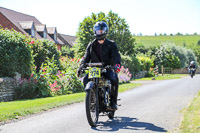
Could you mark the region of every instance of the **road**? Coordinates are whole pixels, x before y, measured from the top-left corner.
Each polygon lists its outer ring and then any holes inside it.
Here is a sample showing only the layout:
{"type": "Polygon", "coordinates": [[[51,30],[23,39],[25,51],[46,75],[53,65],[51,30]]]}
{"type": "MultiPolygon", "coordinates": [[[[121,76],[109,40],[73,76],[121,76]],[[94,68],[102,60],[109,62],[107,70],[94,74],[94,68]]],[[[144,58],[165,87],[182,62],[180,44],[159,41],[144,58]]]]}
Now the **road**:
{"type": "Polygon", "coordinates": [[[180,123],[182,114],[180,112],[183,108],[188,106],[191,101],[195,96],[200,89],[199,80],[200,82],[200,75],[196,75],[193,79],[189,77],[187,77],[180,79],[160,81],[154,81],[148,84],[127,91],[119,94],[119,98],[122,99],[119,103],[121,105],[117,111],[114,119],[112,120],[105,116],[100,117],[98,126],[96,128],[92,128],[88,125],[85,112],[85,107],[84,103],[79,103],[60,108],[53,111],[48,112],[38,115],[30,117],[26,119],[0,126],[0,133],[98,133],[102,132],[105,133],[109,132],[126,133],[142,133],[163,132],[172,131],[178,127],[180,123]]]}

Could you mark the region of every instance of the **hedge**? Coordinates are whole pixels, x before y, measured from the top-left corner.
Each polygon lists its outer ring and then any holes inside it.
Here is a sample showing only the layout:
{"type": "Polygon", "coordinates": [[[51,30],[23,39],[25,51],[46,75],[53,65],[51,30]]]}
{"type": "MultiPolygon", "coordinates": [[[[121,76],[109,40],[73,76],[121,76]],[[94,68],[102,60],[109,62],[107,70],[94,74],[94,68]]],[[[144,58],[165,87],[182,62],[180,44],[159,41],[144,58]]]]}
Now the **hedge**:
{"type": "Polygon", "coordinates": [[[8,30],[0,29],[0,77],[12,77],[16,74],[14,73],[17,72],[21,74],[22,76],[26,76],[30,75],[33,57],[32,57],[30,44],[28,44],[28,41],[26,36],[20,33],[13,30],[8,30]]]}

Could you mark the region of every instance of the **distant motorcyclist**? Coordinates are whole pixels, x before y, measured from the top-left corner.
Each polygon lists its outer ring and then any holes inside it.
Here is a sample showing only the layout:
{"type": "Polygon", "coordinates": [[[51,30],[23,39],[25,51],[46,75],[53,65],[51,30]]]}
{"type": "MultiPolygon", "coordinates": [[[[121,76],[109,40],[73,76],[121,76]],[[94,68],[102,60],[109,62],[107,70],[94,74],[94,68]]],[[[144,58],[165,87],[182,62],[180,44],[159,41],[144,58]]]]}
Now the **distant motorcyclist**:
{"type": "Polygon", "coordinates": [[[196,71],[196,66],[194,61],[191,61],[189,67],[188,66],[189,74],[191,74],[191,73],[192,68],[194,72],[194,76],[196,71]]]}

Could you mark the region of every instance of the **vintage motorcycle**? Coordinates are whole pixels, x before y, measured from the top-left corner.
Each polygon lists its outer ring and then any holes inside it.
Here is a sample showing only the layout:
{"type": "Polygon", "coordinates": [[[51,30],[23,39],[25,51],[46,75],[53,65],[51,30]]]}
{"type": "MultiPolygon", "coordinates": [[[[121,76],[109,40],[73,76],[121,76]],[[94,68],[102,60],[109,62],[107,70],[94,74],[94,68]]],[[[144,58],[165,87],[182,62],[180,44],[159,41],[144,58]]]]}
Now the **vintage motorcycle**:
{"type": "Polygon", "coordinates": [[[111,90],[111,81],[105,78],[104,79],[103,73],[106,73],[107,69],[110,69],[114,71],[114,68],[111,66],[107,66],[103,67],[102,63],[86,63],[87,67],[81,72],[88,70],[88,77],[91,81],[87,83],[86,87],[85,88],[86,95],[85,102],[86,114],[88,122],[91,127],[95,127],[97,125],[100,112],[101,113],[105,114],[111,119],[112,119],[116,110],[111,109],[111,100],[110,96],[111,90]]]}

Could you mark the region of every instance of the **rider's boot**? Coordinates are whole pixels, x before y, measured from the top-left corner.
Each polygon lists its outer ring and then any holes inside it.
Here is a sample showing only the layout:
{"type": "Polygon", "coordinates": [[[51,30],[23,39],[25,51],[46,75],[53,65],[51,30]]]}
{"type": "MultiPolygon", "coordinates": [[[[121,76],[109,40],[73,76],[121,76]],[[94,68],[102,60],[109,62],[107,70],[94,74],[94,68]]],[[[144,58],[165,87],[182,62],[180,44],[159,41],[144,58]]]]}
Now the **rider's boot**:
{"type": "Polygon", "coordinates": [[[117,110],[118,109],[117,104],[118,90],[118,84],[117,86],[113,86],[112,88],[111,97],[111,109],[117,110]]]}
{"type": "Polygon", "coordinates": [[[111,109],[116,110],[118,109],[117,103],[113,101],[111,104],[111,109]]]}

